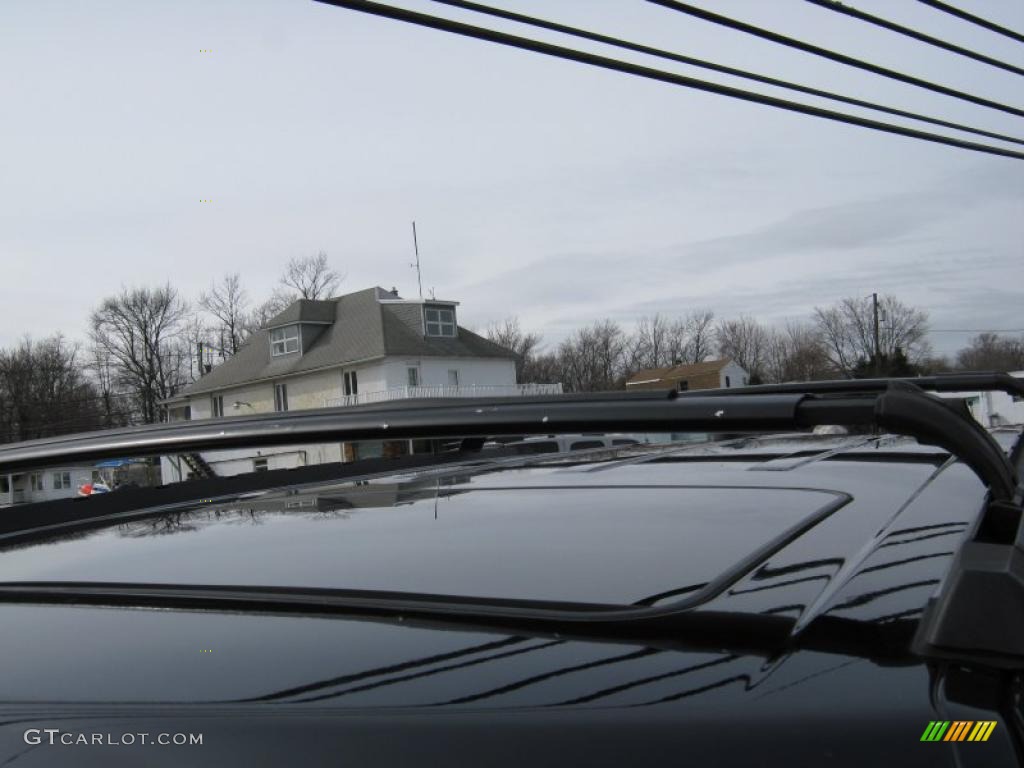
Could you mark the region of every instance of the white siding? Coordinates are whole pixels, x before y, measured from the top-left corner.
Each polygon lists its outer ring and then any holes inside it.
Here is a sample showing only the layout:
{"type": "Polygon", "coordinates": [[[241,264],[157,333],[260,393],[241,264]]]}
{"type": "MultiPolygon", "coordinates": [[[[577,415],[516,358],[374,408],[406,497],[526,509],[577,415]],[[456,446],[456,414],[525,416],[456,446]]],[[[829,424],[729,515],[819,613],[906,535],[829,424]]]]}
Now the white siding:
{"type": "Polygon", "coordinates": [[[391,357],[372,364],[338,368],[296,375],[259,383],[224,389],[190,397],[191,419],[210,418],[212,413],[211,396],[215,394],[223,397],[225,417],[258,413],[268,413],[274,411],[274,384],[286,384],[289,411],[323,407],[325,400],[340,398],[343,394],[343,371],[357,371],[359,394],[366,394],[406,386],[408,382],[408,367],[419,368],[419,384],[423,386],[447,386],[449,382],[449,370],[457,370],[460,386],[485,385],[508,385],[516,383],[514,360],[473,358],[391,357]]]}
{"type": "Polygon", "coordinates": [[[324,399],[330,392],[335,396],[341,393],[342,384],[340,370],[335,369],[279,379],[266,384],[273,406],[273,393],[274,385],[279,383],[287,386],[287,404],[289,410],[301,410],[322,407],[324,399]]]}
{"type": "Polygon", "coordinates": [[[24,490],[23,498],[24,502],[38,502],[77,496],[78,488],[82,485],[92,481],[93,467],[63,467],[61,468],[49,468],[36,472],[25,472],[15,483],[17,488],[24,490]],[[53,475],[68,472],[70,476],[70,488],[53,489],[53,475]],[[42,477],[43,485],[42,490],[32,490],[30,476],[36,473],[42,477]]]}
{"type": "Polygon", "coordinates": [[[730,388],[744,386],[749,383],[749,378],[747,372],[741,367],[734,362],[730,362],[720,370],[720,388],[725,388],[727,385],[726,380],[727,376],[729,380],[728,385],[730,388]]]}
{"type": "MultiPolygon", "coordinates": [[[[410,357],[408,358],[387,358],[384,364],[386,384],[382,389],[407,386],[408,382],[407,368],[415,366],[419,367],[420,386],[445,386],[449,385],[448,370],[458,370],[459,386],[484,385],[507,385],[516,383],[515,365],[513,360],[474,358],[458,358],[410,357]]],[[[360,392],[372,392],[369,388],[364,388],[360,380],[360,392]]]]}
{"type": "MultiPolygon", "coordinates": [[[[1024,425],[1024,400],[1015,400],[1013,396],[999,391],[983,392],[973,391],[971,392],[943,393],[936,393],[943,397],[963,398],[967,399],[970,411],[976,420],[985,427],[1010,426],[1024,425]]],[[[1024,370],[1010,373],[1017,378],[1024,378],[1024,370]]]]}
{"type": "MultiPolygon", "coordinates": [[[[459,386],[516,384],[515,365],[513,360],[465,358],[393,357],[375,363],[310,372],[245,386],[224,389],[190,398],[192,419],[211,418],[211,393],[223,396],[225,417],[274,412],[274,384],[286,384],[289,411],[324,407],[325,401],[343,396],[343,372],[350,369],[357,372],[359,394],[365,394],[408,385],[408,366],[418,366],[421,386],[448,386],[450,370],[458,370],[459,386]],[[234,407],[235,402],[246,404],[234,407]]],[[[203,457],[218,475],[227,476],[251,472],[255,458],[268,458],[268,470],[342,461],[341,443],[328,443],[272,448],[202,452],[203,457]]],[[[188,466],[176,457],[162,457],[161,462],[162,483],[177,482],[188,477],[188,466]]]]}
{"type": "Polygon", "coordinates": [[[357,370],[358,386],[360,392],[376,391],[385,388],[384,368],[379,362],[367,365],[335,368],[289,376],[263,382],[218,390],[214,392],[190,397],[191,419],[211,418],[211,397],[215,394],[223,397],[225,417],[258,413],[269,413],[274,411],[274,386],[280,383],[286,386],[289,411],[322,407],[325,399],[340,397],[343,393],[343,371],[357,370]]]}
{"type": "MultiPolygon", "coordinates": [[[[383,361],[366,365],[347,367],[337,370],[338,384],[337,395],[343,394],[342,383],[342,371],[355,370],[357,373],[358,391],[362,393],[382,390],[386,388],[386,381],[385,366],[383,361]]],[[[329,397],[335,397],[332,393],[329,397]]]]}

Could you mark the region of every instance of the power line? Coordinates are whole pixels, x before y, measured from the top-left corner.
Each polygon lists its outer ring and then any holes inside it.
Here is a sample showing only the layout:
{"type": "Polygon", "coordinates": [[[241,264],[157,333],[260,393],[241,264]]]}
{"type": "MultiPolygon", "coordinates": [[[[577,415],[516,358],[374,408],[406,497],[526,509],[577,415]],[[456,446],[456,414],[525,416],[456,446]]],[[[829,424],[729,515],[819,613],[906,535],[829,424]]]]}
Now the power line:
{"type": "Polygon", "coordinates": [[[927,333],[1003,333],[1007,334],[1020,333],[1024,333],[1024,329],[929,329],[927,333]]]}
{"type": "Polygon", "coordinates": [[[1015,40],[1019,42],[1024,42],[1024,35],[997,24],[981,17],[974,15],[939,0],[918,0],[918,1],[935,9],[952,15],[964,20],[1015,40]]]}
{"type": "Polygon", "coordinates": [[[855,18],[931,45],[986,64],[1020,75],[1024,75],[1024,68],[1000,60],[931,36],[841,3],[836,0],[805,0],[807,2],[820,7],[855,18]]]}
{"type": "Polygon", "coordinates": [[[885,113],[1018,144],[1024,144],[1022,139],[882,105],[787,81],[628,41],[566,25],[464,0],[433,0],[434,2],[565,34],[624,49],[722,73],[733,76],[885,113]]]}
{"type": "Polygon", "coordinates": [[[844,64],[952,97],[1018,116],[1024,116],[1024,109],[1017,108],[886,68],[799,40],[674,0],[646,0],[648,2],[720,25],[844,64]]]}
{"type": "Polygon", "coordinates": [[[927,132],[804,104],[651,68],[547,43],[365,0],[317,0],[319,2],[499,44],[671,84],[703,91],[871,129],[965,149],[1017,159],[1024,159],[1024,153],[927,132]]]}

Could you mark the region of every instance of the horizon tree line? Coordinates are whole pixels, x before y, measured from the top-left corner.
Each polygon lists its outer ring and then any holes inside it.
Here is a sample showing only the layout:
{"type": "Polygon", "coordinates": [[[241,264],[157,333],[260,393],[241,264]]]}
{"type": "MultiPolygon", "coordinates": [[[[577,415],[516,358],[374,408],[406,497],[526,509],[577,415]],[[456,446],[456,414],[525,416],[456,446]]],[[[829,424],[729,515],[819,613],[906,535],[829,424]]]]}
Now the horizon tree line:
{"type": "Polygon", "coordinates": [[[544,348],[542,335],[522,330],[518,318],[512,316],[485,329],[488,338],[518,353],[517,374],[522,381],[561,381],[566,390],[582,392],[620,389],[636,371],[729,357],[748,372],[752,384],[882,376],[911,376],[960,370],[1024,370],[1024,339],[983,332],[973,338],[952,358],[936,355],[928,340],[928,312],[908,305],[891,295],[880,297],[879,306],[885,321],[879,324],[878,354],[875,350],[873,305],[870,299],[846,298],[826,307],[816,307],[808,320],[788,322],[781,326],[766,324],[749,315],[718,319],[710,309],[693,310],[674,319],[660,314],[639,319],[632,333],[608,318],[579,329],[553,348],[544,348]]]}
{"type": "MultiPolygon", "coordinates": [[[[27,337],[9,349],[0,349],[0,442],[10,442],[138,423],[153,423],[166,418],[160,402],[198,379],[216,363],[236,354],[253,333],[297,298],[321,299],[333,296],[343,279],[322,253],[289,261],[270,297],[254,305],[236,273],[226,274],[193,302],[186,301],[172,285],[122,289],[118,294],[104,298],[91,314],[87,344],[72,343],[59,334],[36,341],[27,337]]],[[[640,370],[728,357],[749,372],[751,384],[871,376],[905,376],[955,370],[1024,370],[1024,339],[981,332],[951,359],[935,355],[927,340],[928,316],[924,310],[907,305],[892,295],[879,300],[886,320],[879,328],[879,356],[875,355],[872,308],[869,300],[850,298],[814,310],[808,319],[773,327],[749,315],[721,319],[709,308],[692,309],[674,318],[659,314],[639,318],[631,331],[609,318],[576,329],[556,346],[545,348],[541,334],[525,330],[516,316],[488,325],[483,335],[515,353],[517,382],[561,383],[567,393],[621,389],[630,375],[640,370]]]]}

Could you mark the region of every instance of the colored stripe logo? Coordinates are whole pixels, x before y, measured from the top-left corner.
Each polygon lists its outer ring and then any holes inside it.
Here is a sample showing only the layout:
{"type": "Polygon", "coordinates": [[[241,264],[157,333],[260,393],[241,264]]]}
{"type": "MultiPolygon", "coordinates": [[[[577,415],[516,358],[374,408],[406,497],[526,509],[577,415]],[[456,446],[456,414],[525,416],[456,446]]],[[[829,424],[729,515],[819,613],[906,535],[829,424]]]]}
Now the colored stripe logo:
{"type": "Polygon", "coordinates": [[[957,742],[969,741],[982,742],[988,740],[996,725],[996,721],[930,721],[920,740],[934,742],[938,741],[957,742]]]}

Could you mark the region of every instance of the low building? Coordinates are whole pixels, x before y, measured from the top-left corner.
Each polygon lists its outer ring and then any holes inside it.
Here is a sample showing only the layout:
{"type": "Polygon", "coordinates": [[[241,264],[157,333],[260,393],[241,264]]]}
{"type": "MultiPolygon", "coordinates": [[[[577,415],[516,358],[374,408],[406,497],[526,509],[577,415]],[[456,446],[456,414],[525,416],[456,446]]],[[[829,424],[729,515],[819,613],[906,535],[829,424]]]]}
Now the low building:
{"type": "Polygon", "coordinates": [[[730,359],[722,359],[690,364],[678,364],[666,367],[646,369],[636,372],[626,382],[625,387],[630,390],[670,389],[680,391],[727,388],[744,386],[749,383],[749,375],[744,369],[730,359]]]}
{"type": "Polygon", "coordinates": [[[23,503],[33,503],[77,496],[79,488],[86,484],[108,480],[103,471],[95,465],[70,465],[20,473],[0,475],[0,508],[23,503]]]}
{"type": "MultiPolygon", "coordinates": [[[[231,358],[164,403],[170,420],[200,419],[317,408],[342,408],[394,400],[501,396],[561,393],[561,384],[517,384],[514,353],[458,325],[457,302],[433,299],[403,299],[395,292],[376,287],[327,300],[297,300],[256,333],[231,358]]],[[[318,444],[275,449],[221,451],[163,457],[161,473],[165,484],[197,475],[224,475],[432,450],[428,444],[411,441],[318,444]]]]}
{"type": "MultiPolygon", "coordinates": [[[[986,428],[1024,425],[1024,398],[999,391],[968,391],[970,392],[937,393],[944,397],[963,398],[975,419],[986,428]]],[[[1009,372],[1012,377],[1024,379],[1024,371],[1009,372]]]]}

